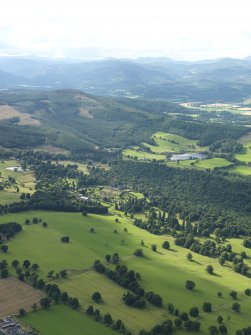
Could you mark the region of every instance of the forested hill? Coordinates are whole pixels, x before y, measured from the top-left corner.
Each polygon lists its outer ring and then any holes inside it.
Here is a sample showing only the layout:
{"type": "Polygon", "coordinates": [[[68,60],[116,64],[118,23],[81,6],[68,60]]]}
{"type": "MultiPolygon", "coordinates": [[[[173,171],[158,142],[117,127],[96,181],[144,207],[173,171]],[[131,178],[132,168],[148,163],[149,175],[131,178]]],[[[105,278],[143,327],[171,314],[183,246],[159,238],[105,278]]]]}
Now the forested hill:
{"type": "MultiPolygon", "coordinates": [[[[183,169],[167,167],[156,163],[143,163],[128,161],[121,161],[114,166],[110,174],[110,180],[114,183],[125,184],[129,184],[155,201],[164,209],[182,213],[189,219],[196,219],[204,217],[211,218],[212,221],[222,215],[226,217],[234,224],[236,223],[236,217],[247,216],[251,214],[251,179],[238,176],[228,175],[228,173],[212,171],[204,171],[188,169],[183,169]],[[234,212],[233,220],[230,219],[234,212]]],[[[246,219],[246,226],[251,224],[250,217],[246,219]]]]}
{"type": "Polygon", "coordinates": [[[197,139],[202,145],[210,145],[216,141],[228,138],[237,139],[250,130],[243,125],[249,124],[245,117],[237,115],[219,114],[213,124],[210,119],[215,118],[215,114],[203,113],[194,120],[191,115],[194,113],[193,109],[184,108],[178,104],[168,102],[163,100],[153,101],[145,99],[137,99],[93,96],[77,90],[44,91],[38,90],[18,90],[16,91],[0,91],[0,142],[2,146],[9,148],[31,148],[43,144],[51,144],[75,152],[82,152],[88,150],[93,150],[98,147],[105,148],[109,147],[124,148],[130,145],[138,145],[149,140],[152,134],[157,131],[167,131],[193,139],[197,139]]]}

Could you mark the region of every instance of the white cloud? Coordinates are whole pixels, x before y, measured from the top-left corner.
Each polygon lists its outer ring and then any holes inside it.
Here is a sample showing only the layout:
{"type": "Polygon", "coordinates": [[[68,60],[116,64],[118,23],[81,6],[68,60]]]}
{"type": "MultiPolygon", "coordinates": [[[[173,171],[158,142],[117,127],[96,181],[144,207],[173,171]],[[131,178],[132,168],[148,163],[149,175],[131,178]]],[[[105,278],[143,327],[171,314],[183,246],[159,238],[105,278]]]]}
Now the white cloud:
{"type": "Polygon", "coordinates": [[[218,57],[243,57],[251,54],[251,22],[249,18],[251,10],[251,4],[249,0],[217,0],[133,0],[81,0],[42,0],[10,0],[1,5],[0,20],[0,42],[11,46],[15,53],[25,52],[35,55],[69,55],[81,49],[84,57],[84,49],[103,49],[106,56],[127,56],[134,57],[151,55],[168,56],[183,59],[192,59],[218,57]]]}

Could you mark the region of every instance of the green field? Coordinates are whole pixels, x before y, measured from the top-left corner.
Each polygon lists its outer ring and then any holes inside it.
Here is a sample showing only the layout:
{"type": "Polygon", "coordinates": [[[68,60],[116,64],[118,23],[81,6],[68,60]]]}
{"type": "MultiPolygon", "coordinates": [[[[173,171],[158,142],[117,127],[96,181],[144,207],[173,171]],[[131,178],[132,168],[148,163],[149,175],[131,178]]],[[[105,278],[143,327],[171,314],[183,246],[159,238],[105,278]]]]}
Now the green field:
{"type": "Polygon", "coordinates": [[[67,335],[71,334],[78,335],[92,335],[96,334],[109,335],[114,335],[117,333],[110,329],[106,327],[102,324],[93,320],[92,318],[83,313],[75,311],[70,308],[63,305],[56,305],[58,306],[53,306],[48,310],[42,310],[35,312],[30,313],[23,318],[20,318],[20,322],[28,325],[36,330],[39,330],[40,335],[56,335],[54,334],[67,335]]]}
{"type": "Polygon", "coordinates": [[[230,169],[230,171],[238,173],[245,175],[251,175],[251,166],[245,165],[238,165],[240,166],[236,166],[230,169]]]}
{"type": "MultiPolygon", "coordinates": [[[[217,315],[222,315],[227,322],[230,335],[234,333],[235,329],[249,325],[249,315],[251,298],[241,294],[243,290],[250,287],[250,279],[233,272],[229,265],[220,266],[217,260],[194,254],[194,261],[190,262],[186,259],[187,249],[175,246],[171,237],[153,235],[132,225],[129,219],[119,217],[119,223],[114,221],[117,216],[109,215],[89,215],[85,217],[78,213],[63,213],[39,211],[4,215],[0,216],[0,223],[11,221],[23,223],[26,218],[39,217],[48,223],[48,228],[42,228],[40,224],[34,225],[24,225],[23,232],[19,233],[9,244],[9,251],[4,257],[9,262],[15,258],[21,260],[28,259],[33,263],[38,263],[41,269],[38,275],[46,277],[47,272],[51,270],[58,271],[62,269],[82,270],[89,269],[95,259],[104,259],[104,255],[118,252],[123,263],[140,273],[142,277],[141,284],[147,291],[153,290],[163,297],[165,307],[168,302],[172,302],[181,311],[188,311],[190,307],[198,306],[200,310],[204,301],[210,301],[213,306],[213,314],[201,313],[202,329],[201,334],[207,334],[207,326],[216,324],[217,315]],[[235,313],[231,311],[232,300],[229,296],[230,290],[237,290],[240,296],[241,312],[235,313]],[[134,250],[139,247],[141,239],[145,242],[144,252],[145,257],[141,258],[133,256],[134,250]],[[184,284],[187,279],[194,280],[196,284],[195,292],[184,289],[184,284]],[[216,275],[210,275],[204,270],[208,264],[212,264],[215,270],[216,275]],[[161,248],[163,240],[170,240],[171,250],[167,251],[161,248]],[[64,235],[68,235],[72,239],[69,244],[60,243],[60,238],[64,235]],[[150,247],[153,242],[158,246],[158,252],[153,252],[150,247]],[[217,297],[219,290],[223,295],[222,299],[217,297]],[[89,233],[91,227],[95,228],[95,233],[89,233]],[[123,232],[125,227],[129,229],[127,233],[123,232]],[[114,234],[115,228],[119,233],[114,234]]],[[[85,308],[90,302],[90,293],[98,287],[104,298],[104,306],[113,313],[118,313],[123,313],[122,304],[118,300],[121,293],[114,293],[122,290],[115,283],[109,282],[105,278],[95,275],[90,279],[84,275],[73,276],[60,283],[73,291],[83,303],[85,308]],[[117,312],[111,299],[113,299],[119,307],[117,312]]],[[[58,313],[48,313],[49,323],[45,322],[46,311],[27,316],[26,321],[37,325],[38,329],[45,327],[44,335],[51,334],[49,329],[56,326],[58,313]]],[[[146,308],[146,313],[142,315],[142,328],[151,322],[146,308]]],[[[165,309],[159,309],[160,316],[166,315],[165,309]]],[[[132,327],[136,328],[140,325],[132,322],[132,327]]],[[[125,309],[129,309],[132,314],[137,312],[124,306],[125,309]]],[[[245,249],[239,245],[237,252],[245,249]]],[[[251,265],[250,258],[245,263],[251,265]]],[[[67,315],[65,322],[69,320],[67,315]]]]}
{"type": "Polygon", "coordinates": [[[80,303],[86,307],[92,304],[95,308],[99,309],[102,315],[108,312],[112,315],[115,320],[122,319],[127,329],[129,329],[137,334],[143,323],[146,329],[150,329],[159,321],[163,320],[168,317],[168,313],[161,309],[154,307],[148,303],[146,309],[138,309],[126,306],[122,299],[123,294],[128,291],[127,290],[114,283],[101,274],[99,274],[92,270],[93,271],[87,271],[81,274],[72,275],[71,277],[66,280],[57,281],[57,283],[62,290],[68,292],[71,296],[75,296],[79,297],[80,303]],[[95,303],[91,298],[92,293],[97,291],[101,292],[102,298],[102,303],[95,303]]]}
{"type": "Polygon", "coordinates": [[[236,154],[235,157],[237,159],[240,161],[242,161],[247,163],[251,162],[251,142],[249,142],[245,144],[244,147],[245,152],[241,154],[236,154]]]}
{"type": "Polygon", "coordinates": [[[197,141],[196,140],[192,140],[181,136],[163,132],[156,132],[152,137],[157,145],[152,145],[145,143],[143,144],[146,146],[154,153],[160,154],[170,152],[174,152],[179,153],[177,152],[182,152],[201,151],[206,149],[198,146],[196,145],[197,141]]]}
{"type": "Polygon", "coordinates": [[[166,160],[165,154],[170,153],[193,152],[197,152],[204,151],[208,149],[207,147],[201,147],[196,144],[197,142],[196,140],[192,140],[181,136],[163,132],[157,132],[151,136],[154,141],[155,141],[156,145],[152,145],[147,143],[143,143],[144,146],[151,150],[149,151],[151,152],[145,151],[141,148],[137,146],[123,150],[123,156],[125,157],[129,156],[132,157],[136,157],[140,160],[166,160]]]}
{"type": "Polygon", "coordinates": [[[16,201],[20,200],[20,196],[22,192],[32,194],[35,189],[35,179],[33,173],[30,171],[18,172],[6,169],[6,168],[11,167],[19,167],[20,163],[15,160],[2,160],[0,163],[0,183],[3,183],[9,176],[15,178],[16,183],[10,186],[4,188],[4,190],[0,192],[0,204],[5,204],[16,201]],[[18,193],[16,187],[20,188],[18,193]]]}
{"type": "Polygon", "coordinates": [[[156,154],[144,151],[138,147],[136,146],[130,149],[126,149],[123,151],[123,155],[126,159],[127,156],[129,156],[133,158],[135,157],[140,160],[165,160],[166,158],[166,156],[161,154],[156,154]]]}
{"type": "Polygon", "coordinates": [[[219,168],[222,167],[230,166],[232,163],[223,158],[209,158],[211,159],[197,160],[187,160],[176,162],[168,162],[168,166],[169,165],[177,167],[179,166],[184,167],[190,167],[206,169],[213,169],[217,167],[219,168]]]}

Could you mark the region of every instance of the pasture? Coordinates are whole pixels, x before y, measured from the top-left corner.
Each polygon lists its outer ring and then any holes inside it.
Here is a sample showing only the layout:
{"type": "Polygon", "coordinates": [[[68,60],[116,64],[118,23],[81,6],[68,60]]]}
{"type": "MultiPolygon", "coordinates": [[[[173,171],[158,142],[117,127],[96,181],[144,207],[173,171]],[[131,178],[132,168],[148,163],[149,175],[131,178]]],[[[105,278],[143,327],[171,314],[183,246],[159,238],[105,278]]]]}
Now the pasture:
{"type": "Polygon", "coordinates": [[[234,155],[236,156],[234,157],[240,161],[247,163],[250,163],[251,161],[251,142],[249,142],[244,145],[244,153],[234,155]]]}
{"type": "Polygon", "coordinates": [[[71,275],[67,280],[61,280],[56,282],[62,290],[67,292],[72,296],[77,296],[80,302],[85,308],[92,304],[94,308],[98,308],[103,316],[107,312],[112,315],[115,320],[120,319],[125,323],[126,328],[134,332],[136,335],[141,328],[143,323],[147,330],[151,328],[159,321],[164,321],[165,317],[168,318],[168,313],[161,309],[154,307],[148,303],[145,309],[139,309],[130,307],[125,305],[122,299],[123,295],[127,290],[107,278],[103,275],[98,273],[93,270],[87,271],[80,274],[71,275]],[[100,292],[102,296],[102,302],[96,304],[91,298],[91,294],[97,291],[100,292]]]}
{"type": "Polygon", "coordinates": [[[20,322],[28,325],[43,335],[56,335],[54,334],[67,335],[71,334],[78,335],[91,335],[95,334],[110,335],[114,335],[117,333],[110,329],[106,327],[102,324],[93,320],[93,319],[82,312],[75,311],[68,307],[64,305],[54,305],[48,310],[41,310],[27,314],[24,318],[20,318],[20,322]]]}
{"type": "Polygon", "coordinates": [[[0,319],[6,315],[17,314],[20,308],[24,308],[25,310],[30,311],[31,307],[34,303],[39,303],[39,300],[45,295],[41,291],[37,290],[13,277],[10,277],[5,279],[0,279],[0,319]]]}
{"type": "MultiPolygon", "coordinates": [[[[208,326],[216,324],[217,315],[222,315],[227,324],[230,335],[240,326],[249,326],[250,297],[242,295],[243,290],[250,287],[250,279],[234,272],[228,264],[221,266],[217,260],[193,253],[193,261],[188,261],[186,257],[188,250],[174,245],[172,236],[156,236],[134,226],[129,218],[121,217],[114,215],[89,215],[85,217],[78,213],[63,213],[38,211],[15,214],[0,215],[0,222],[16,221],[22,224],[26,218],[39,217],[48,223],[48,228],[43,228],[41,224],[23,225],[23,231],[17,234],[13,240],[8,242],[9,250],[3,257],[10,263],[15,258],[21,261],[28,258],[31,262],[40,264],[39,275],[45,278],[48,271],[66,269],[71,273],[75,270],[83,271],[91,268],[94,259],[100,259],[104,262],[104,256],[118,251],[122,263],[126,264],[129,268],[139,272],[142,277],[141,284],[147,291],[154,291],[162,296],[165,308],[159,310],[160,316],[166,313],[166,305],[170,302],[181,311],[188,311],[191,307],[196,306],[200,309],[202,326],[201,334],[207,334],[208,326]],[[241,313],[236,313],[231,310],[233,301],[229,294],[233,290],[238,291],[238,301],[241,305],[241,313]],[[202,313],[202,305],[205,300],[212,303],[213,313],[202,313]],[[145,241],[143,249],[145,257],[137,257],[133,255],[134,250],[140,247],[141,240],[145,241]],[[185,290],[184,283],[189,279],[197,283],[194,291],[185,290]],[[171,246],[171,250],[164,250],[161,246],[164,240],[168,240],[171,246]],[[214,267],[215,275],[209,275],[205,269],[210,264],[214,267]],[[70,236],[70,244],[60,242],[60,238],[65,235],[70,236]],[[154,242],[157,246],[157,252],[152,251],[151,246],[154,242]],[[217,292],[222,292],[222,298],[217,297],[217,292]],[[94,228],[95,232],[90,234],[90,228],[94,228]],[[120,222],[114,222],[117,217],[120,222]],[[129,232],[123,232],[125,227],[129,232]]],[[[118,300],[120,295],[121,288],[112,282],[107,282],[106,278],[95,274],[88,275],[84,273],[80,275],[75,275],[64,280],[60,284],[73,291],[82,302],[85,309],[90,302],[90,293],[97,288],[104,296],[104,306],[113,313],[115,313],[115,305],[112,300],[116,301],[116,306],[122,307],[118,300]]],[[[43,318],[48,313],[49,318],[57,320],[57,313],[45,312],[39,312],[26,318],[38,318],[34,321],[42,327],[50,327],[50,325],[44,325],[43,318]],[[40,319],[39,315],[44,315],[40,319]]],[[[147,310],[141,328],[150,321],[147,310]]],[[[239,245],[236,251],[240,252],[244,249],[239,245]]],[[[248,258],[245,262],[250,266],[251,262],[248,258]]],[[[49,335],[51,330],[46,330],[44,334],[49,335]]],[[[139,312],[132,309],[132,314],[139,312]]],[[[50,321],[52,328],[55,321],[50,321]]],[[[179,334],[185,334],[182,330],[179,334]]]]}
{"type": "Polygon", "coordinates": [[[28,193],[32,194],[35,189],[35,179],[33,174],[30,170],[20,172],[7,169],[13,167],[20,167],[20,163],[15,160],[2,160],[0,163],[0,183],[4,185],[7,180],[8,182],[8,177],[15,178],[15,182],[7,185],[4,190],[0,191],[0,204],[5,204],[11,202],[18,201],[22,192],[24,193],[28,193]],[[17,187],[20,190],[17,193],[17,187]]]}
{"type": "Polygon", "coordinates": [[[223,158],[218,158],[214,157],[214,158],[205,159],[201,160],[186,160],[175,162],[168,162],[167,164],[171,166],[178,167],[184,167],[188,168],[188,167],[192,168],[209,169],[219,168],[228,166],[232,165],[232,163],[223,158]]]}
{"type": "Polygon", "coordinates": [[[136,146],[129,149],[125,149],[123,152],[123,157],[126,158],[136,158],[140,160],[165,160],[166,158],[166,156],[162,154],[152,153],[145,151],[140,148],[136,146]]]}

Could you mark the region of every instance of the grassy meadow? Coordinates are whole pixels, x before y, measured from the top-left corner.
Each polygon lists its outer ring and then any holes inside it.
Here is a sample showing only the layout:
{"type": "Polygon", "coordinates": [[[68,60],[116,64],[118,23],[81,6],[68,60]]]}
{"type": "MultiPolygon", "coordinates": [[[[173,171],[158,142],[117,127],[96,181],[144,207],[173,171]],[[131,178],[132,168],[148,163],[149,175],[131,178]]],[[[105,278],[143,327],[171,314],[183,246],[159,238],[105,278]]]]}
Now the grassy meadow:
{"type": "Polygon", "coordinates": [[[95,321],[92,318],[81,312],[75,311],[63,305],[54,305],[48,310],[42,310],[35,312],[30,313],[23,318],[20,318],[20,322],[28,325],[32,328],[39,331],[40,334],[45,335],[56,335],[54,334],[67,335],[71,334],[78,335],[91,335],[95,334],[110,335],[114,335],[117,333],[111,329],[106,327],[102,324],[95,321]]]}
{"type": "MultiPolygon", "coordinates": [[[[208,258],[197,254],[193,254],[193,261],[188,261],[186,257],[188,250],[174,245],[172,237],[166,236],[156,236],[134,226],[129,218],[120,217],[112,215],[89,215],[85,217],[78,213],[66,213],[35,211],[23,213],[4,215],[0,216],[0,223],[12,221],[23,223],[26,218],[39,217],[48,223],[48,228],[43,228],[41,224],[23,225],[23,231],[8,243],[9,251],[3,256],[9,263],[14,259],[22,260],[27,259],[40,265],[39,275],[45,278],[48,271],[53,270],[58,271],[64,269],[69,270],[69,279],[60,280],[60,285],[77,296],[85,308],[91,303],[90,296],[95,290],[99,290],[104,299],[103,304],[99,306],[103,313],[107,312],[113,314],[115,319],[121,317],[125,324],[132,320],[131,327],[134,332],[149,325],[153,320],[149,317],[150,310],[156,318],[156,322],[164,317],[174,318],[166,313],[166,305],[170,302],[181,311],[187,311],[194,306],[198,306],[201,312],[200,319],[202,323],[201,334],[207,334],[208,326],[216,324],[217,315],[223,315],[231,335],[240,325],[248,327],[251,298],[243,295],[243,290],[250,287],[250,279],[233,272],[229,265],[221,266],[216,259],[208,258]],[[139,311],[124,305],[120,299],[123,289],[103,276],[95,273],[90,268],[96,258],[104,261],[104,256],[118,251],[122,262],[142,276],[141,284],[147,292],[151,290],[162,295],[164,302],[164,308],[159,309],[148,306],[144,311],[139,311]],[[239,296],[238,301],[241,305],[241,313],[236,313],[231,310],[233,301],[229,294],[231,290],[237,290],[239,296]],[[144,240],[144,257],[137,257],[133,255],[134,250],[140,246],[140,240],[144,240]],[[212,302],[213,313],[202,313],[202,304],[206,301],[212,302]],[[186,280],[190,279],[196,283],[195,291],[188,291],[184,286],[186,280]],[[215,275],[210,275],[204,270],[208,264],[214,265],[215,275]],[[164,250],[161,246],[164,240],[168,240],[171,245],[171,250],[164,250]],[[69,236],[71,240],[69,244],[64,244],[60,240],[63,235],[69,236]],[[158,248],[157,252],[152,251],[151,246],[154,242],[158,248]],[[138,315],[140,322],[134,320],[134,315],[138,315]],[[217,292],[222,292],[222,298],[217,297],[217,292]],[[96,233],[90,233],[90,228],[94,228],[96,233]],[[114,222],[117,217],[120,222],[114,222]],[[129,232],[123,232],[125,227],[129,232]],[[73,274],[77,269],[79,273],[73,274]]],[[[79,313],[70,310],[63,306],[52,307],[52,313],[42,311],[30,314],[25,318],[26,322],[41,330],[43,335],[50,335],[59,317],[58,312],[62,315],[67,314],[66,318],[63,322],[74,324],[74,318],[78,318],[79,313]],[[72,320],[67,318],[71,313],[75,313],[72,320]],[[47,317],[51,320],[46,323],[47,317]]],[[[239,252],[243,250],[240,240],[234,240],[234,246],[233,250],[239,252]]],[[[246,263],[251,265],[250,258],[246,263]]],[[[182,330],[178,334],[186,334],[182,330]]],[[[95,327],[95,322],[91,321],[95,327]]],[[[62,334],[66,332],[56,332],[62,334]]]]}
{"type": "Polygon", "coordinates": [[[20,167],[20,163],[15,160],[0,160],[0,183],[2,183],[10,177],[15,178],[16,182],[14,184],[4,188],[4,190],[0,191],[0,204],[6,204],[12,202],[19,201],[21,193],[28,193],[32,194],[35,189],[35,179],[33,173],[29,170],[21,172],[9,170],[6,168],[13,167],[20,167]],[[20,188],[18,193],[16,187],[20,188]]]}

